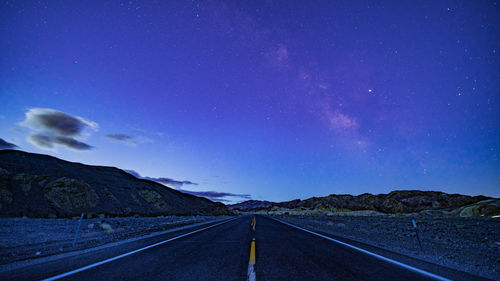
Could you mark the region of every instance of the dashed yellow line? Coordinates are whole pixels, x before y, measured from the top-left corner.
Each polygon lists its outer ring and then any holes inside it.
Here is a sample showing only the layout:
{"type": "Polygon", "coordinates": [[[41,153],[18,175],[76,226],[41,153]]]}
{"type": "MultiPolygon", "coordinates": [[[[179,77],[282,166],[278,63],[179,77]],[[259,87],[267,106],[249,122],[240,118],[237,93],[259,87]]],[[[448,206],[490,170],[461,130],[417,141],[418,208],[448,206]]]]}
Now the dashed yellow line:
{"type": "Polygon", "coordinates": [[[251,244],[250,251],[250,255],[249,264],[254,265],[255,263],[255,256],[256,258],[255,251],[255,241],[252,241],[251,244]]]}
{"type": "Polygon", "coordinates": [[[252,235],[252,239],[250,247],[250,254],[248,270],[247,277],[247,281],[256,281],[256,276],[254,266],[256,262],[256,251],[255,232],[256,220],[255,216],[253,216],[251,224],[251,226],[253,230],[252,235]]]}

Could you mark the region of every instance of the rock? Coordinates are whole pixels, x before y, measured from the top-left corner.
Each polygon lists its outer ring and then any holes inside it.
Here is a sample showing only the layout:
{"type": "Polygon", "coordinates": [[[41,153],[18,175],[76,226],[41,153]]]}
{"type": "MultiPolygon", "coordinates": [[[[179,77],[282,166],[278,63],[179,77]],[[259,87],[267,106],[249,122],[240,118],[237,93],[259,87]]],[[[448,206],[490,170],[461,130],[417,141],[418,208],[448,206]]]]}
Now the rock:
{"type": "Polygon", "coordinates": [[[75,214],[75,211],[85,209],[89,209],[94,207],[98,204],[99,197],[93,189],[85,182],[74,179],[62,177],[46,184],[43,190],[45,199],[53,206],[57,208],[60,212],[70,214],[75,214]]]}
{"type": "Polygon", "coordinates": [[[456,210],[460,217],[467,217],[486,216],[491,217],[500,215],[500,199],[492,199],[488,200],[485,200],[460,208],[456,210]]]}
{"type": "Polygon", "coordinates": [[[140,194],[143,199],[151,206],[157,209],[162,209],[166,207],[167,205],[165,201],[161,195],[157,192],[153,190],[141,190],[140,194]]]}
{"type": "Polygon", "coordinates": [[[0,169],[0,186],[7,186],[9,183],[11,179],[11,174],[8,170],[1,168],[0,169]]]}
{"type": "Polygon", "coordinates": [[[27,194],[31,189],[31,185],[32,181],[36,180],[38,176],[22,173],[19,174],[16,174],[13,178],[14,181],[18,183],[21,187],[24,193],[27,194]]]}
{"type": "Polygon", "coordinates": [[[113,229],[111,225],[105,222],[104,222],[100,224],[101,229],[107,233],[112,233],[113,231],[113,229]]]}
{"type": "Polygon", "coordinates": [[[12,201],[12,194],[5,186],[1,186],[3,187],[0,187],[0,209],[2,209],[4,205],[7,205],[11,203],[12,201]]]}
{"type": "Polygon", "coordinates": [[[2,168],[0,168],[0,209],[2,209],[4,205],[9,205],[12,201],[12,193],[8,188],[10,184],[11,176],[10,172],[2,168]]]}

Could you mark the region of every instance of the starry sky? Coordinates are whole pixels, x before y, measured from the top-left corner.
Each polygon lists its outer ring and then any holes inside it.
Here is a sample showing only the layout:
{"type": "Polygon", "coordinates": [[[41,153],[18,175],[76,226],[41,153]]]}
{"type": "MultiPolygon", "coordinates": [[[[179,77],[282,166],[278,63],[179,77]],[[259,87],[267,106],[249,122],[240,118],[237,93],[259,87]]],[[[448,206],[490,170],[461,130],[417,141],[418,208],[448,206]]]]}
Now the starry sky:
{"type": "Polygon", "coordinates": [[[384,193],[399,189],[437,190],[446,192],[500,197],[500,62],[500,4],[494,1],[98,1],[1,1],[0,9],[0,147],[52,155],[66,160],[98,165],[116,166],[138,176],[157,180],[172,187],[227,203],[250,199],[280,201],[339,193],[384,193]]]}

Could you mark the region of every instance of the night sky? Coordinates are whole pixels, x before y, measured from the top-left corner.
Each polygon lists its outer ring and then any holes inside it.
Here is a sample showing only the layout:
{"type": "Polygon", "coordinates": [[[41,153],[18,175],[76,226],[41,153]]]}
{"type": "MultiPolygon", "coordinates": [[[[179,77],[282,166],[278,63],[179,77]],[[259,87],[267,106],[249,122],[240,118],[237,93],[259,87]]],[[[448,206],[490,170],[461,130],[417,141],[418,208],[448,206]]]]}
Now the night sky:
{"type": "Polygon", "coordinates": [[[385,193],[397,189],[415,189],[500,197],[500,60],[500,4],[492,1],[315,1],[1,1],[0,9],[0,147],[52,155],[63,159],[90,164],[115,166],[146,177],[156,178],[175,188],[192,191],[226,203],[248,199],[279,201],[338,193],[385,193]]]}

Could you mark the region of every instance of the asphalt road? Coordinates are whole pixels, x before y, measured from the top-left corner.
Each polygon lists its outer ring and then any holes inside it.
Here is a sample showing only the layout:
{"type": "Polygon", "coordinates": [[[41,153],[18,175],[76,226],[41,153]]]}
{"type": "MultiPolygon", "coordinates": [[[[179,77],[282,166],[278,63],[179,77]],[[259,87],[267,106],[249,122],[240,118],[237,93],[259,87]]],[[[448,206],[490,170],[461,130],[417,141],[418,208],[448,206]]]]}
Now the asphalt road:
{"type": "MultiPolygon", "coordinates": [[[[205,230],[206,225],[141,240],[127,244],[51,261],[31,265],[6,272],[0,272],[0,280],[40,280],[68,273],[68,275],[56,280],[246,280],[251,256],[251,242],[255,239],[254,245],[255,263],[254,267],[256,280],[434,280],[429,277],[403,267],[318,236],[284,224],[267,217],[257,216],[255,232],[251,227],[252,216],[244,216],[222,223],[215,223],[205,230]],[[152,247],[147,247],[157,243],[161,243],[152,247]],[[89,268],[80,269],[91,264],[89,268]]],[[[453,280],[474,279],[471,275],[433,265],[425,268],[453,280]]]]}

